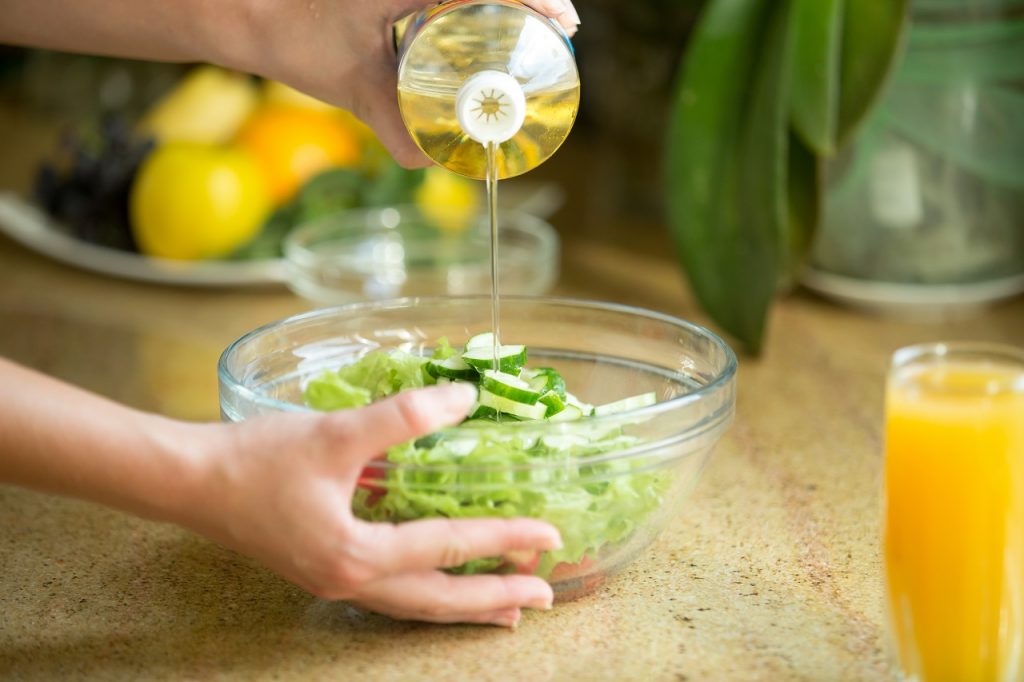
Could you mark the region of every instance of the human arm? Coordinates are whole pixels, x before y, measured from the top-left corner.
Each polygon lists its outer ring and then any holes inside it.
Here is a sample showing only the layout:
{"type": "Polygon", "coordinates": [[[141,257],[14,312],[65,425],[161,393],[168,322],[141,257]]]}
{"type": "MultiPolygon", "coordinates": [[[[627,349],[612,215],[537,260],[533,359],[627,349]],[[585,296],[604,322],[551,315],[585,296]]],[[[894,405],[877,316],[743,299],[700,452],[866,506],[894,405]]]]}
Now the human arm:
{"type": "MultiPolygon", "coordinates": [[[[330,103],[350,110],[372,127],[396,160],[407,166],[426,166],[427,160],[410,139],[401,120],[396,101],[396,66],[390,31],[395,21],[430,3],[417,0],[0,0],[0,42],[64,50],[162,61],[207,62],[279,80],[330,103]]],[[[580,21],[569,0],[529,0],[525,3],[557,20],[572,33],[580,21]]]]}
{"type": "Polygon", "coordinates": [[[552,601],[551,587],[534,576],[451,576],[438,570],[473,558],[552,549],[560,543],[556,529],[530,519],[425,520],[396,525],[364,523],[351,515],[351,497],[363,466],[391,445],[460,421],[473,401],[472,389],[457,385],[408,392],[359,410],[334,413],[277,415],[238,424],[191,424],[133,410],[0,359],[0,481],[94,501],[155,520],[174,522],[257,559],[286,578],[321,597],[348,600],[398,618],[451,622],[481,622],[514,626],[522,608],[546,608],[552,601]]]}

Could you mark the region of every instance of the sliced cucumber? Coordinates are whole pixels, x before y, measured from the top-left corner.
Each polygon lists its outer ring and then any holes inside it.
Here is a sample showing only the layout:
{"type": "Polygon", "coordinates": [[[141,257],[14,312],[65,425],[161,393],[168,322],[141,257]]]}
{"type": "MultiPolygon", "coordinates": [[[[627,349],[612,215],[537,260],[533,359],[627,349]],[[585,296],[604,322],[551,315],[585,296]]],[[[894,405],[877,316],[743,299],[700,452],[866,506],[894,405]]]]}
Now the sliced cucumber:
{"type": "Polygon", "coordinates": [[[479,393],[479,406],[487,407],[501,413],[510,415],[524,419],[535,420],[543,419],[546,413],[547,406],[540,403],[528,404],[509,399],[492,393],[484,387],[479,393]]]}
{"type": "Polygon", "coordinates": [[[598,406],[594,410],[594,414],[598,416],[605,415],[616,414],[634,410],[653,405],[657,402],[657,397],[655,392],[648,392],[598,406]]]}
{"type": "Polygon", "coordinates": [[[455,356],[442,360],[431,360],[426,363],[426,369],[428,373],[436,378],[442,378],[467,381],[477,381],[479,378],[479,373],[470,365],[465,362],[461,357],[455,356]]]}
{"type": "Polygon", "coordinates": [[[470,425],[474,426],[478,425],[482,426],[486,425],[489,428],[493,426],[498,417],[498,412],[493,408],[478,404],[470,415],[470,421],[465,422],[460,426],[465,426],[470,425]]]}
{"type": "Polygon", "coordinates": [[[592,416],[594,413],[594,406],[588,403],[581,402],[574,394],[567,392],[566,393],[564,400],[567,405],[572,405],[578,408],[583,416],[592,416]]]}
{"type": "Polygon", "coordinates": [[[460,424],[459,428],[471,429],[480,428],[493,429],[495,420],[497,413],[494,409],[477,404],[467,420],[460,424]]]}
{"type": "Polygon", "coordinates": [[[467,421],[461,424],[462,427],[477,426],[478,424],[482,426],[486,424],[490,426],[489,421],[496,417],[497,413],[494,409],[481,405],[477,404],[472,412],[471,412],[467,421]]]}
{"type": "Polygon", "coordinates": [[[542,393],[552,391],[564,400],[566,393],[566,385],[564,379],[555,369],[543,367],[529,370],[529,376],[524,378],[538,391],[542,393]]]}
{"type": "Polygon", "coordinates": [[[457,456],[462,457],[469,455],[479,444],[479,439],[473,436],[453,437],[445,437],[440,434],[436,433],[428,436],[422,437],[415,441],[415,447],[422,449],[430,449],[442,447],[451,453],[457,456]]]}
{"type": "Polygon", "coordinates": [[[583,412],[578,406],[571,404],[566,404],[562,410],[549,417],[548,420],[553,422],[564,421],[572,421],[580,419],[584,416],[583,412]]]}
{"type": "Polygon", "coordinates": [[[517,402],[530,405],[536,404],[541,397],[540,393],[532,389],[528,383],[513,375],[486,369],[481,376],[481,386],[493,394],[517,402]]]}
{"type": "Polygon", "coordinates": [[[549,418],[563,410],[566,405],[558,394],[553,391],[548,391],[539,397],[539,402],[540,402],[548,406],[546,417],[549,418]]]}
{"type": "MultiPolygon", "coordinates": [[[[516,376],[527,361],[527,351],[524,345],[503,345],[498,348],[499,371],[516,376]]],[[[463,360],[481,372],[494,369],[494,356],[493,347],[488,347],[468,349],[462,356],[463,360]]]]}
{"type": "Polygon", "coordinates": [[[422,449],[429,449],[434,447],[442,438],[441,434],[433,433],[419,438],[414,441],[414,447],[422,449]]]}
{"type": "Polygon", "coordinates": [[[484,348],[493,348],[494,344],[494,335],[491,331],[475,335],[468,340],[465,346],[465,351],[484,348]]]}

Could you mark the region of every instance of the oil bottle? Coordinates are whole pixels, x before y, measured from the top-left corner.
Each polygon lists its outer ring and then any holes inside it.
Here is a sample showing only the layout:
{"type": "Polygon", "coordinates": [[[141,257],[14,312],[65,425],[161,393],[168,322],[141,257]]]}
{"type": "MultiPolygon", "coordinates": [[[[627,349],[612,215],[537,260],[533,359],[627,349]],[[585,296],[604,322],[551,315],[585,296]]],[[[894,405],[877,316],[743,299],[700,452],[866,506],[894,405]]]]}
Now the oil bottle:
{"type": "Polygon", "coordinates": [[[449,0],[410,17],[398,29],[398,98],[403,120],[416,144],[436,163],[469,178],[486,179],[488,146],[493,145],[496,179],[510,178],[529,171],[547,160],[565,140],[574,122],[579,105],[580,83],[571,42],[558,24],[516,0],[449,0]]]}

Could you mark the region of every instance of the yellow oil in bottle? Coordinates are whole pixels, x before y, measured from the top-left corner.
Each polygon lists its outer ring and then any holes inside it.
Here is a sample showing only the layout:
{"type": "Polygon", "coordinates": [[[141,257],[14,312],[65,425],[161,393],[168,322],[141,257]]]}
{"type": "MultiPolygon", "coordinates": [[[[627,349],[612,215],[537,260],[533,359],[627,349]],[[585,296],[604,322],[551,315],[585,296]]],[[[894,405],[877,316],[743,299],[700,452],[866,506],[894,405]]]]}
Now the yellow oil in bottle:
{"type": "MultiPolygon", "coordinates": [[[[452,102],[455,95],[433,93],[419,90],[411,83],[398,90],[402,114],[410,133],[417,144],[427,155],[441,165],[464,176],[482,180],[486,178],[486,146],[470,138],[460,127],[452,102]]],[[[510,139],[498,145],[496,160],[499,179],[511,178],[522,174],[539,165],[554,153],[568,135],[578,108],[579,88],[578,83],[560,91],[548,91],[526,96],[527,112],[522,128],[510,139]]]]}
{"type": "Polygon", "coordinates": [[[545,17],[512,0],[454,0],[427,11],[403,37],[398,75],[398,98],[403,120],[414,141],[433,161],[457,173],[479,180],[486,179],[486,143],[496,142],[497,178],[504,179],[523,174],[547,160],[567,137],[579,109],[580,85],[572,48],[564,33],[545,17]],[[471,117],[461,108],[460,97],[475,77],[485,73],[498,77],[498,81],[484,79],[474,95],[471,117]]]}

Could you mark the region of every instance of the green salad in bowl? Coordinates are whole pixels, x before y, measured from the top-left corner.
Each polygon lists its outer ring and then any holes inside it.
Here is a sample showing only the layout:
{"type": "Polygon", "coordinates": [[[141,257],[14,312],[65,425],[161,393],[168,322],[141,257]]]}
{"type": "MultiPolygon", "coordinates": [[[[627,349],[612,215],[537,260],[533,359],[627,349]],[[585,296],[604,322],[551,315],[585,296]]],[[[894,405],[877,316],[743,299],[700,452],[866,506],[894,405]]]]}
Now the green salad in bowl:
{"type": "Polygon", "coordinates": [[[353,502],[353,513],[366,520],[396,522],[425,518],[534,517],[553,523],[561,532],[563,548],[534,555],[477,559],[450,570],[460,573],[530,572],[549,580],[561,600],[588,592],[639,555],[683,505],[713,447],[733,418],[736,357],[718,337],[699,327],[658,313],[609,304],[555,299],[502,299],[502,339],[516,342],[496,347],[489,326],[489,298],[467,297],[388,301],[315,311],[257,329],[227,348],[220,362],[221,404],[224,419],[239,420],[274,411],[339,410],[359,408],[398,392],[446,382],[470,382],[478,388],[478,402],[464,423],[391,448],[364,469],[353,502]]]}

